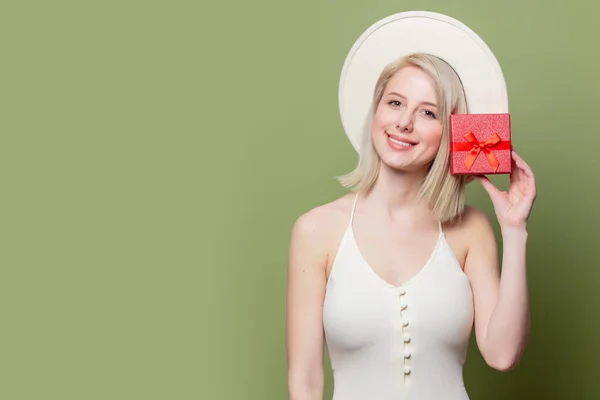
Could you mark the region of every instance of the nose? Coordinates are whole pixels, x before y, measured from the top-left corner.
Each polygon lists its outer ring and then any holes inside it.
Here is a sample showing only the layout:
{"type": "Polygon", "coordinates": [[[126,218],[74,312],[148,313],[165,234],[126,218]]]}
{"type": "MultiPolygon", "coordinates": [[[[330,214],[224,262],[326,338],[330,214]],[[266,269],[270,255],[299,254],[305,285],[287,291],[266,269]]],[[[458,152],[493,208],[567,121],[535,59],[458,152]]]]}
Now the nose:
{"type": "Polygon", "coordinates": [[[413,121],[411,113],[407,112],[402,112],[399,116],[396,123],[396,128],[401,132],[411,132],[413,128],[413,121]]]}

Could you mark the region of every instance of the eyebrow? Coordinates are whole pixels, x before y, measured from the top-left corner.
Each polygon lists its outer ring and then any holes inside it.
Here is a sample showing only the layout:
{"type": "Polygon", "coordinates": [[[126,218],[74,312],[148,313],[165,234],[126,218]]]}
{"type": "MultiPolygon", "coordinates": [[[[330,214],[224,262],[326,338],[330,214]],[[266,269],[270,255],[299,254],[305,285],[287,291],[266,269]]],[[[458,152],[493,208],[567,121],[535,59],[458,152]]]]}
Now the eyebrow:
{"type": "MultiPolygon", "coordinates": [[[[386,95],[387,96],[389,96],[394,95],[401,98],[406,99],[406,97],[396,92],[391,92],[386,95]]],[[[435,103],[427,102],[422,102],[419,104],[429,105],[437,108],[437,106],[435,103]]]]}

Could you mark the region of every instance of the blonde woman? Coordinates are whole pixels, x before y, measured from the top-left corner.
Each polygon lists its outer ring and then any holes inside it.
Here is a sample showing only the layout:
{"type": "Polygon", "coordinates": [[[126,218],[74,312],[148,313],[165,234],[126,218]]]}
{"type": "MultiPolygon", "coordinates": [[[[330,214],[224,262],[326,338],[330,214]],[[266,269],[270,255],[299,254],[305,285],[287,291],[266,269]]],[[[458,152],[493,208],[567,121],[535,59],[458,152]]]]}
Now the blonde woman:
{"type": "Polygon", "coordinates": [[[488,366],[503,371],[513,369],[520,361],[529,335],[529,307],[526,274],[527,221],[536,196],[534,176],[529,166],[514,151],[508,192],[499,191],[485,176],[456,176],[449,173],[449,114],[473,112],[483,102],[488,112],[504,111],[506,100],[500,95],[487,103],[476,83],[493,93],[494,85],[502,87],[503,79],[488,52],[481,55],[482,41],[461,23],[434,13],[402,13],[388,18],[369,28],[356,44],[345,65],[340,91],[342,116],[348,136],[360,154],[357,168],[339,180],[351,193],[300,215],[292,230],[289,259],[287,305],[288,384],[290,400],[323,400],[325,345],[330,355],[334,378],[334,400],[469,399],[462,376],[469,338],[473,328],[479,349],[488,366]],[[387,54],[390,35],[401,35],[404,28],[427,37],[422,42],[394,50],[401,56],[379,57],[384,69],[362,62],[371,71],[378,71],[368,102],[368,116],[361,122],[359,113],[343,108],[346,103],[358,108],[351,86],[365,86],[358,78],[352,81],[352,63],[360,63],[360,50],[365,58],[373,61],[373,54],[387,54]],[[497,247],[490,219],[481,211],[465,204],[465,185],[476,177],[491,196],[503,241],[502,274],[499,269],[497,247]],[[462,64],[453,56],[458,52],[470,52],[470,61],[495,75],[495,82],[462,64]]]}

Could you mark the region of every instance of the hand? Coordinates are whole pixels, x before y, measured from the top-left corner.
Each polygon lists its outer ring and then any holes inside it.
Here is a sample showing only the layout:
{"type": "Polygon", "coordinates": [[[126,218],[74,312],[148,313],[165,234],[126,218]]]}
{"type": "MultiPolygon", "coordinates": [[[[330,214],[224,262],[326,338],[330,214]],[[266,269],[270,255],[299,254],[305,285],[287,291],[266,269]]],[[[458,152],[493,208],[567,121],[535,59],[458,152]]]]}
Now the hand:
{"type": "Polygon", "coordinates": [[[499,223],[502,228],[510,227],[523,228],[525,227],[536,197],[536,190],[534,174],[528,164],[515,153],[517,152],[512,151],[512,171],[510,175],[510,186],[507,192],[501,191],[485,176],[478,176],[477,178],[489,195],[493,204],[499,223]]]}

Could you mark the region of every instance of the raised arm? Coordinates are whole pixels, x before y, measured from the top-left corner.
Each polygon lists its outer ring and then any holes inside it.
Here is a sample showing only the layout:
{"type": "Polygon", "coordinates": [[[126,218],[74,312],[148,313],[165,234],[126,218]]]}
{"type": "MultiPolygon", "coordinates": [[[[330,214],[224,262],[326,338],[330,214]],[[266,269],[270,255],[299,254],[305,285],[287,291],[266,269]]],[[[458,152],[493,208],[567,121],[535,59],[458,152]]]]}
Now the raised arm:
{"type": "Polygon", "coordinates": [[[490,222],[482,212],[473,210],[469,219],[469,240],[471,244],[465,263],[465,272],[468,276],[473,290],[475,313],[475,330],[478,347],[487,364],[500,371],[507,371],[518,365],[526,345],[530,329],[528,292],[526,274],[525,251],[527,235],[525,229],[503,230],[503,260],[501,277],[499,271],[495,237],[490,222]]]}
{"type": "Polygon", "coordinates": [[[526,268],[527,222],[536,197],[536,186],[532,169],[513,151],[513,171],[510,176],[510,189],[506,192],[500,191],[485,177],[478,178],[490,196],[501,229],[503,250],[501,275],[499,277],[496,244],[491,225],[485,215],[481,212],[473,214],[468,228],[470,245],[465,265],[465,271],[469,277],[473,288],[475,303],[475,326],[478,345],[487,363],[496,369],[507,370],[514,368],[520,361],[528,339],[530,330],[530,321],[529,298],[526,268]]]}
{"type": "Polygon", "coordinates": [[[322,309],[325,292],[327,255],[325,235],[321,228],[325,223],[317,224],[318,216],[312,211],[298,218],[293,228],[291,235],[289,257],[287,291],[287,347],[288,369],[288,388],[290,400],[323,400],[324,376],[323,356],[324,352],[324,335],[322,317],[322,309]]]}

